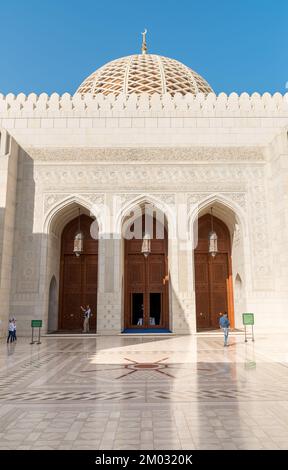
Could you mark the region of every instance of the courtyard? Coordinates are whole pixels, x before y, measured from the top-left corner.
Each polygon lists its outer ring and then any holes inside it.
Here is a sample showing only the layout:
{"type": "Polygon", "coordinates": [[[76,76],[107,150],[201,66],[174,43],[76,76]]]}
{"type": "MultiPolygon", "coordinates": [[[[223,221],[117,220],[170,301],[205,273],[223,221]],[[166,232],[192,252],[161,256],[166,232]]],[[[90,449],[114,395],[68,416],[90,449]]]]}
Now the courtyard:
{"type": "Polygon", "coordinates": [[[41,344],[30,345],[30,338],[20,337],[17,342],[7,344],[3,338],[0,344],[0,449],[30,450],[35,449],[112,449],[116,450],[191,449],[288,449],[288,344],[286,335],[256,335],[256,342],[245,342],[242,333],[231,333],[229,347],[224,348],[221,331],[183,336],[158,336],[140,335],[53,337],[46,336],[41,339],[41,344]]]}

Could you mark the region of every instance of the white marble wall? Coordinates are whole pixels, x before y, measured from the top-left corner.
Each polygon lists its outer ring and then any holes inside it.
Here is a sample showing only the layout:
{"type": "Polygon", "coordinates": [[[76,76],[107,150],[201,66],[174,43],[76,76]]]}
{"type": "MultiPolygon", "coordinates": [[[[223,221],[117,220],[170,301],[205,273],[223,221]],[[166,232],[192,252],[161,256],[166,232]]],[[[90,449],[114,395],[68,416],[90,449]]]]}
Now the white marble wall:
{"type": "MultiPolygon", "coordinates": [[[[31,252],[39,250],[39,242],[42,246],[41,257],[27,257],[27,246],[24,252],[19,244],[15,249],[17,256],[17,262],[14,275],[17,280],[13,290],[15,296],[11,303],[18,307],[17,314],[18,318],[23,315],[23,307],[26,306],[25,320],[38,314],[47,320],[48,300],[47,296],[51,279],[54,274],[59,286],[60,233],[51,231],[45,232],[44,223],[48,212],[48,217],[52,216],[45,192],[38,192],[36,197],[38,204],[42,206],[42,231],[30,235],[28,242],[33,244],[30,247],[31,252]],[[47,213],[45,213],[45,197],[47,213]]],[[[104,333],[120,332],[121,328],[123,305],[123,247],[120,240],[115,240],[113,248],[110,241],[100,240],[99,247],[99,284],[98,307],[98,331],[104,333]]],[[[195,330],[195,301],[194,294],[193,249],[187,251],[180,249],[178,241],[171,239],[169,243],[171,326],[175,332],[184,333],[195,330]]],[[[233,278],[235,283],[236,274],[240,274],[243,284],[241,298],[242,303],[236,311],[236,322],[239,326],[241,308],[248,303],[248,292],[252,298],[258,291],[261,298],[261,292],[266,292],[266,286],[273,284],[273,269],[268,277],[266,270],[266,258],[261,259],[260,268],[253,271],[252,266],[258,266],[257,245],[252,234],[253,222],[245,214],[245,227],[250,233],[242,232],[242,227],[239,219],[238,233],[234,233],[233,244],[233,278]],[[249,265],[252,272],[252,284],[247,283],[249,272],[249,265]],[[248,273],[246,277],[245,265],[248,264],[248,273]],[[261,266],[264,267],[264,275],[262,271],[261,266]],[[264,286],[261,290],[261,281],[264,286]]],[[[106,193],[77,193],[74,185],[71,189],[70,203],[67,203],[67,193],[59,193],[54,190],[53,195],[49,192],[49,201],[56,201],[57,208],[63,203],[68,211],[74,197],[77,204],[93,209],[93,204],[88,200],[95,196],[106,198],[106,193]]],[[[210,194],[206,191],[199,202],[206,202],[208,207],[212,204],[219,204],[223,211],[231,212],[231,205],[235,210],[237,218],[237,204],[233,200],[233,193],[223,191],[219,195],[213,191],[213,203],[206,196],[210,194]]],[[[152,194],[155,201],[159,200],[159,207],[163,206],[161,199],[165,199],[165,193],[158,194],[155,190],[152,194]]],[[[180,195],[188,200],[194,193],[187,193],[176,192],[175,197],[180,195]]],[[[257,201],[247,199],[247,214],[249,205],[257,204],[257,201]]],[[[262,314],[262,303],[257,308],[257,313],[262,314]]],[[[72,211],[67,220],[71,217],[75,217],[76,213],[72,211]]],[[[152,192],[146,192],[148,202],[152,192]]],[[[166,197],[171,197],[171,187],[166,197]]],[[[131,196],[131,202],[135,199],[134,192],[131,196]]],[[[60,212],[60,219],[66,213],[60,212]]],[[[256,309],[255,303],[249,308],[256,309]]],[[[25,220],[25,210],[21,219],[25,220]]],[[[269,245],[265,248],[269,255],[269,245]]],[[[56,216],[55,223],[60,223],[56,216]]],[[[146,195],[141,192],[143,200],[146,195]]],[[[198,191],[197,198],[202,195],[198,191]]],[[[69,189],[66,185],[65,190],[69,189]]]]}
{"type": "MultiPolygon", "coordinates": [[[[48,275],[43,277],[43,284],[39,289],[47,293],[52,275],[57,278],[57,264],[59,260],[59,243],[54,241],[53,224],[59,224],[63,218],[67,221],[78,214],[72,211],[68,218],[65,211],[69,211],[72,204],[78,204],[93,211],[94,202],[107,203],[112,215],[108,217],[100,213],[98,221],[102,229],[102,234],[117,233],[118,212],[113,214],[113,195],[117,195],[124,207],[122,213],[123,217],[137,202],[153,202],[166,213],[172,212],[177,199],[186,203],[188,213],[192,202],[195,208],[195,198],[199,206],[199,212],[201,207],[219,206],[219,215],[226,222],[233,234],[234,224],[230,214],[235,214],[234,218],[238,220],[238,233],[233,240],[233,279],[239,273],[243,282],[242,301],[247,302],[245,265],[258,262],[253,253],[253,234],[244,233],[241,225],[243,216],[246,230],[253,226],[248,217],[248,207],[257,204],[257,200],[249,202],[249,192],[247,188],[255,181],[262,179],[262,164],[255,171],[255,165],[250,166],[246,165],[244,173],[237,165],[229,169],[235,180],[226,181],[229,191],[225,191],[225,182],[221,181],[222,192],[217,191],[219,184],[217,177],[222,172],[227,174],[227,167],[218,163],[214,165],[216,177],[212,181],[211,176],[213,172],[211,164],[207,177],[206,191],[200,191],[198,183],[198,192],[188,191],[197,184],[193,178],[185,184],[185,192],[179,188],[179,182],[171,179],[168,193],[156,191],[145,191],[144,184],[137,182],[141,193],[123,191],[125,179],[112,189],[113,180],[118,173],[114,165],[112,176],[110,169],[102,170],[107,179],[111,178],[109,193],[103,191],[103,184],[100,192],[77,192],[77,186],[69,175],[69,165],[45,165],[44,176],[41,180],[43,165],[35,165],[34,173],[38,186],[37,200],[42,209],[42,217],[37,221],[40,233],[42,219],[42,238],[48,237],[48,251],[43,250],[41,265],[46,266],[48,275]],[[66,176],[61,193],[59,185],[63,171],[66,176]],[[231,186],[242,187],[242,192],[231,192],[231,186]],[[48,219],[52,221],[49,230],[45,231],[45,221],[48,230],[48,219]],[[115,191],[121,184],[122,192],[115,191]],[[111,224],[116,228],[110,232],[111,224]],[[250,242],[252,246],[252,256],[250,252],[250,242]],[[241,172],[241,179],[239,183],[239,172],[241,172]],[[170,206],[166,201],[170,201],[170,206]]],[[[108,240],[99,240],[99,283],[98,306],[98,331],[104,334],[120,333],[123,319],[123,246],[119,238],[112,242],[108,240]]],[[[169,257],[171,324],[174,332],[183,333],[195,331],[195,306],[193,256],[192,244],[187,250],[180,247],[178,240],[172,238],[169,242],[169,257]]],[[[147,165],[137,164],[137,171],[145,171],[148,180],[160,185],[159,175],[157,180],[155,172],[155,165],[147,165]]],[[[93,170],[97,171],[98,167],[95,163],[86,174],[86,179],[91,178],[88,187],[93,187],[93,170]]],[[[84,172],[83,164],[73,165],[73,171],[77,175],[84,172]]],[[[252,282],[258,286],[261,282],[261,268],[252,282]]],[[[42,304],[43,317],[47,319],[48,300],[42,304]]],[[[193,171],[194,176],[199,172],[204,176],[206,171],[198,165],[193,171]]],[[[240,310],[243,304],[236,311],[238,326],[240,322],[240,310]]],[[[134,171],[135,163],[132,168],[128,164],[125,172],[134,171]]],[[[178,166],[174,165],[169,171],[178,173],[178,166]]],[[[192,174],[190,165],[187,171],[192,174]]],[[[163,170],[161,170],[161,178],[163,181],[163,170]]],[[[264,280],[265,286],[267,281],[266,274],[264,280]]],[[[171,227],[171,238],[174,231],[171,227]]]]}
{"type": "MultiPolygon", "coordinates": [[[[49,287],[53,274],[59,286],[60,236],[65,223],[77,215],[77,208],[80,204],[87,212],[95,210],[101,233],[119,233],[122,216],[137,202],[151,201],[167,215],[169,229],[170,315],[172,329],[179,333],[195,332],[195,302],[192,246],[180,249],[179,240],[175,236],[171,214],[180,203],[186,205],[188,234],[192,232],[191,220],[211,206],[217,207],[218,215],[228,226],[232,237],[233,279],[235,294],[236,327],[241,325],[241,311],[255,311],[259,328],[288,327],[286,316],[288,294],[287,223],[287,130],[288,119],[287,98],[280,95],[222,95],[216,95],[168,99],[162,101],[152,97],[145,109],[134,101],[106,98],[88,101],[73,97],[39,96],[0,97],[0,124],[3,128],[0,159],[1,181],[0,196],[2,215],[0,227],[1,292],[4,308],[0,311],[5,324],[10,310],[17,316],[19,329],[28,334],[31,318],[42,317],[46,329],[48,322],[49,287]],[[16,154],[3,152],[6,128],[20,145],[18,170],[16,154]],[[7,280],[13,260],[12,286],[7,280]],[[115,195],[119,200],[114,208],[115,195]]],[[[105,241],[99,241],[99,258],[98,331],[104,334],[120,332],[123,319],[123,245],[118,237],[111,250],[105,241]]]]}

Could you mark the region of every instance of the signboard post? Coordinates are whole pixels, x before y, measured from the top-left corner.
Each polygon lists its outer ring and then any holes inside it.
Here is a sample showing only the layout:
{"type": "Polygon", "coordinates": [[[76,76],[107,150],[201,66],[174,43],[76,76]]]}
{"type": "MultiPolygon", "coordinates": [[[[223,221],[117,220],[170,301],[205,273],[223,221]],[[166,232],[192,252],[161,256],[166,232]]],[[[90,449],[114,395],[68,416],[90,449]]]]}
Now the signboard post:
{"type": "Polygon", "coordinates": [[[31,320],[32,336],[30,345],[35,343],[34,338],[34,328],[38,328],[38,339],[37,344],[41,344],[40,339],[40,332],[42,325],[42,320],[31,320]]]}
{"type": "Polygon", "coordinates": [[[252,340],[254,343],[254,314],[252,313],[243,313],[242,316],[243,323],[245,331],[245,342],[247,342],[247,336],[246,327],[247,325],[251,325],[252,327],[252,340]]]}

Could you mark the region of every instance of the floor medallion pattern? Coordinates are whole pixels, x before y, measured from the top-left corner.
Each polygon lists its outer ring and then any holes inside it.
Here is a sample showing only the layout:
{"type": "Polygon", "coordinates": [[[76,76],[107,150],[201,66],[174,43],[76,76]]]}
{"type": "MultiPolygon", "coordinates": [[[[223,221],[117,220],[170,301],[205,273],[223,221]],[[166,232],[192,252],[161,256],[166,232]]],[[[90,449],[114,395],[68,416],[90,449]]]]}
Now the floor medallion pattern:
{"type": "Polygon", "coordinates": [[[15,345],[0,342],[0,449],[106,449],[207,449],[287,448],[288,436],[288,389],[287,366],[288,348],[285,336],[257,338],[255,343],[245,343],[241,336],[231,337],[229,348],[223,348],[222,336],[206,336],[198,337],[148,338],[107,337],[69,339],[63,338],[43,338],[42,345],[30,345],[28,339],[20,338],[15,345]]]}

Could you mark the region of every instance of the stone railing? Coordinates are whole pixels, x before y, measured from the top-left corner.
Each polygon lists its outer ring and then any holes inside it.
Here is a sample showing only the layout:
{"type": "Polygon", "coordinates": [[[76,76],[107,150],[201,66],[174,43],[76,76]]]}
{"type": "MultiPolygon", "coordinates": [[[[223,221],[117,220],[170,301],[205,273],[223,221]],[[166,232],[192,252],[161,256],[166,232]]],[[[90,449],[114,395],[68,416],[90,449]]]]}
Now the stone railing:
{"type": "Polygon", "coordinates": [[[0,118],[53,117],[128,117],[136,116],[155,117],[244,117],[288,117],[288,92],[284,96],[276,92],[273,96],[266,92],[262,95],[255,93],[251,95],[243,92],[239,97],[235,92],[228,95],[221,93],[217,95],[212,93],[207,95],[201,94],[194,95],[190,94],[182,95],[178,93],[173,96],[169,94],[162,95],[156,94],[150,96],[144,93],[140,95],[133,94],[129,95],[106,95],[99,94],[94,97],[90,94],[82,95],[78,94],[72,95],[65,93],[61,96],[55,93],[49,96],[45,93],[38,95],[32,93],[27,96],[21,93],[16,96],[10,93],[6,96],[0,95],[0,118]]]}

